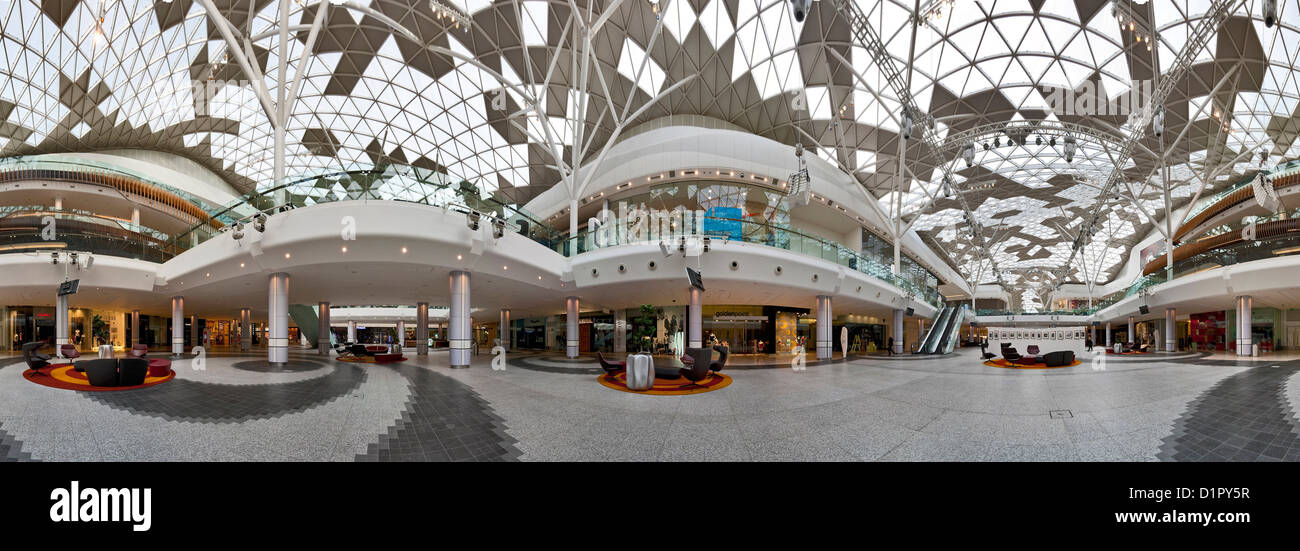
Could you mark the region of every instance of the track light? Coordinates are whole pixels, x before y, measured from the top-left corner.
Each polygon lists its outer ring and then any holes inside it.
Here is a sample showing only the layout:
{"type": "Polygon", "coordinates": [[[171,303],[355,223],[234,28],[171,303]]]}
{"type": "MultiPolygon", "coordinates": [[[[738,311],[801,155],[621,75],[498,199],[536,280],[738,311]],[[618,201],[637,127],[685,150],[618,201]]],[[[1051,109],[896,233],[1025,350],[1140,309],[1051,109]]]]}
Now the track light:
{"type": "Polygon", "coordinates": [[[78,253],[74,252],[70,252],[72,253],[69,253],[69,260],[70,264],[74,265],[78,265],[78,253]]]}
{"type": "Polygon", "coordinates": [[[973,166],[973,163],[975,152],[973,144],[967,144],[963,149],[962,156],[964,160],[967,167],[970,168],[973,166]]]}
{"type": "Polygon", "coordinates": [[[904,109],[901,120],[901,133],[904,139],[910,139],[914,121],[913,117],[909,109],[904,109]]]}
{"type": "Polygon", "coordinates": [[[502,238],[505,232],[505,221],[499,218],[493,218],[493,236],[496,240],[502,238]]]}
{"type": "Polygon", "coordinates": [[[53,265],[57,265],[59,262],[59,253],[57,252],[52,252],[51,255],[51,261],[53,265]]]}
{"type": "Polygon", "coordinates": [[[244,236],[244,232],[243,234],[244,227],[243,223],[236,223],[234,227],[232,232],[232,236],[234,240],[241,240],[244,236]]]}
{"type": "Polygon", "coordinates": [[[1067,163],[1072,163],[1073,161],[1077,146],[1074,138],[1070,136],[1065,137],[1064,150],[1064,155],[1067,163]]]}
{"type": "Polygon", "coordinates": [[[466,220],[467,226],[471,231],[475,231],[479,230],[480,226],[481,214],[477,211],[471,210],[468,211],[466,220]]]}
{"type": "Polygon", "coordinates": [[[264,213],[260,213],[254,217],[254,229],[260,233],[265,232],[265,225],[267,218],[264,213]]]}

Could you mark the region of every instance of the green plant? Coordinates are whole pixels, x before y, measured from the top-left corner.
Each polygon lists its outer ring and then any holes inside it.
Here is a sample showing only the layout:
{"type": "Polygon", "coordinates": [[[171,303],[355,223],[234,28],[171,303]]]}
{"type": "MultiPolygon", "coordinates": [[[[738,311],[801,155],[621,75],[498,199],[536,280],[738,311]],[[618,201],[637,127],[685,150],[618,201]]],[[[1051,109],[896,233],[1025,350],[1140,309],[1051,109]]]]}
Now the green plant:
{"type": "Polygon", "coordinates": [[[656,330],[657,315],[654,307],[649,305],[642,305],[640,316],[632,320],[633,324],[632,329],[627,336],[628,342],[628,349],[643,352],[651,348],[650,343],[651,337],[655,334],[656,330]]]}
{"type": "Polygon", "coordinates": [[[92,337],[97,340],[98,344],[108,343],[110,338],[110,329],[109,324],[99,315],[97,314],[92,317],[92,330],[91,328],[92,337]]]}

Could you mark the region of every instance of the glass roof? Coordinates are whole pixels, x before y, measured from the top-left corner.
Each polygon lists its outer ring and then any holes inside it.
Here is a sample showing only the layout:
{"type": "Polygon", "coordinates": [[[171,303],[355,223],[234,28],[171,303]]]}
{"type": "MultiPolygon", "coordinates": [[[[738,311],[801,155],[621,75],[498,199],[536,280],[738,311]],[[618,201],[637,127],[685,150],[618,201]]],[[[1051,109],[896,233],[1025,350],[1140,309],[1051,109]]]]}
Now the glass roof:
{"type": "MultiPolygon", "coordinates": [[[[594,158],[616,131],[669,114],[706,115],[787,144],[798,141],[855,176],[888,214],[894,209],[901,105],[880,69],[829,0],[818,0],[801,24],[783,0],[553,0],[446,0],[466,24],[457,25],[427,0],[296,0],[291,6],[288,76],[304,68],[301,91],[287,118],[286,177],[361,165],[405,164],[445,175],[439,181],[466,180],[503,200],[522,203],[561,181],[563,167],[594,158]],[[590,70],[583,69],[579,28],[603,22],[591,38],[590,70]],[[323,8],[325,25],[308,56],[308,27],[323,8]]],[[[1088,105],[1114,106],[1166,71],[1211,3],[1207,0],[1152,0],[1143,3],[1096,0],[942,0],[925,2],[913,47],[912,0],[854,0],[910,82],[910,91],[946,143],[942,160],[913,140],[907,142],[900,198],[903,216],[964,274],[983,284],[998,280],[969,235],[961,202],[943,197],[941,163],[952,163],[955,187],[979,222],[1005,283],[1026,287],[1065,265],[1080,218],[1090,213],[1111,170],[1115,145],[1128,133],[1125,115],[1061,113],[1058,91],[1088,91],[1088,105]],[[1023,144],[996,133],[997,124],[1042,122],[1077,125],[1103,138],[1080,140],[1072,163],[1063,159],[1062,147],[1031,131],[1023,144]],[[972,167],[959,160],[960,139],[977,145],[972,167]]],[[[272,188],[273,124],[203,3],[192,0],[0,0],[0,156],[135,147],[169,150],[201,162],[244,190],[272,188]]],[[[1250,171],[1298,157],[1300,86],[1295,68],[1300,53],[1297,2],[1283,1],[1280,25],[1265,28],[1257,0],[1250,0],[1219,28],[1165,104],[1169,119],[1168,152],[1174,209],[1188,203],[1208,178],[1205,195],[1250,171]]],[[[1102,232],[1067,271],[1066,281],[1107,282],[1164,211],[1162,184],[1153,175],[1160,143],[1147,136],[1123,170],[1125,189],[1136,201],[1111,201],[1101,210],[1102,232]]],[[[249,51],[273,98],[278,90],[278,1],[212,0],[249,51]]]]}

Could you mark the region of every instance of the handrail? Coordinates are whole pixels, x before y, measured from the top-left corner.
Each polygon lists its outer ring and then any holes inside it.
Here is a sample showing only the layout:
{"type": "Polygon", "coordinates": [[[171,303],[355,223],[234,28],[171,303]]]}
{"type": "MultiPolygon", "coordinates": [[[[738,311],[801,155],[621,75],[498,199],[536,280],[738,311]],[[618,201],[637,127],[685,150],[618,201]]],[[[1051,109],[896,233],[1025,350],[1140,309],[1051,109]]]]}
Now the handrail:
{"type": "MultiPolygon", "coordinates": [[[[1178,262],[1204,252],[1234,245],[1247,241],[1239,232],[1228,232],[1175,247],[1173,253],[1173,262],[1178,262]]],[[[1256,224],[1255,239],[1265,239],[1285,234],[1289,232],[1300,232],[1300,219],[1285,219],[1275,221],[1256,224]]],[[[1151,275],[1168,265],[1169,252],[1147,263],[1143,269],[1143,276],[1151,275]]]]}
{"type": "MultiPolygon", "coordinates": [[[[936,287],[931,288],[920,285],[901,274],[894,274],[890,268],[870,258],[863,256],[836,242],[777,224],[749,220],[720,217],[706,217],[706,220],[737,222],[741,227],[741,241],[760,244],[801,253],[837,263],[886,282],[941,310],[943,303],[942,296],[936,287]]],[[[611,245],[596,247],[593,235],[603,230],[583,229],[571,238],[567,235],[552,244],[552,249],[566,257],[571,257],[611,245]]],[[[619,244],[650,241],[651,236],[649,231],[642,233],[640,241],[628,241],[626,234],[620,236],[619,244]]],[[[713,239],[730,240],[724,235],[715,234],[707,236],[713,239]]]]}
{"type": "Polygon", "coordinates": [[[0,184],[33,180],[46,180],[63,181],[80,184],[110,187],[122,193],[134,195],[160,203],[200,220],[207,218],[209,214],[203,207],[206,203],[196,197],[176,188],[127,171],[101,164],[42,159],[11,158],[0,160],[0,184]]]}
{"type": "MultiPolygon", "coordinates": [[[[1240,181],[1208,198],[1195,210],[1190,212],[1186,221],[1174,233],[1174,240],[1180,239],[1209,219],[1227,209],[1253,197],[1253,188],[1251,184],[1258,176],[1258,172],[1238,180],[1240,181]]],[[[1274,189],[1279,189],[1300,183],[1300,172],[1288,172],[1300,166],[1300,160],[1295,160],[1276,168],[1268,174],[1274,177],[1273,184],[1274,189]]]]}

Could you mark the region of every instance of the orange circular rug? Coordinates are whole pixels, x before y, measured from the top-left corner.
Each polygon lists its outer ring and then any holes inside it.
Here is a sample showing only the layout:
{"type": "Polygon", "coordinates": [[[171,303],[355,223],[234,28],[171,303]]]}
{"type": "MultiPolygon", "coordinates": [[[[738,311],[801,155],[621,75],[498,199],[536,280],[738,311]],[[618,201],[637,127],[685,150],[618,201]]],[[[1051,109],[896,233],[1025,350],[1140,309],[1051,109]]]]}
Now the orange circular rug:
{"type": "Polygon", "coordinates": [[[1048,367],[1045,363],[1033,363],[1019,364],[1000,358],[986,361],[985,360],[984,365],[994,367],[1013,369],[1053,369],[1076,366],[1082,363],[1080,360],[1076,359],[1071,363],[1066,365],[1048,367]]]}
{"type": "Polygon", "coordinates": [[[174,370],[169,370],[167,375],[156,377],[147,375],[142,385],[113,387],[91,386],[84,373],[76,371],[70,363],[65,365],[55,365],[40,369],[38,374],[36,370],[28,369],[23,373],[24,378],[31,382],[44,386],[61,389],[85,391],[113,391],[137,389],[150,387],[170,381],[176,376],[174,370]]]}
{"type": "Polygon", "coordinates": [[[611,376],[608,372],[597,377],[597,381],[604,386],[625,392],[639,394],[672,396],[704,393],[723,388],[731,384],[732,380],[729,376],[714,372],[696,384],[683,377],[678,379],[666,379],[656,378],[652,387],[647,390],[631,390],[626,385],[626,372],[619,372],[611,376]]]}

